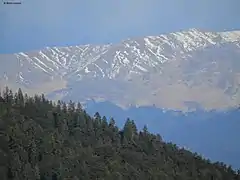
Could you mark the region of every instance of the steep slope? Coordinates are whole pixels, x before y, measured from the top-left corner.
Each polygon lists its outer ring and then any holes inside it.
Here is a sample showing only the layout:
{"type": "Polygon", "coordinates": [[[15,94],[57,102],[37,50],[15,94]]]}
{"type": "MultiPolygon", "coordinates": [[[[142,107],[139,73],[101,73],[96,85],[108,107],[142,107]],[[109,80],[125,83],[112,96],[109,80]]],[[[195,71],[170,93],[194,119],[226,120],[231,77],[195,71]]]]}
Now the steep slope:
{"type": "Polygon", "coordinates": [[[192,151],[197,152],[214,161],[223,161],[223,162],[231,165],[235,168],[240,168],[240,143],[237,139],[240,135],[239,129],[240,123],[239,119],[240,115],[240,109],[233,109],[226,111],[213,111],[207,112],[200,109],[194,112],[183,113],[175,111],[166,111],[153,107],[148,106],[136,108],[135,106],[125,110],[109,102],[101,102],[97,103],[93,101],[89,101],[85,106],[86,110],[90,115],[94,115],[96,111],[104,115],[108,118],[113,117],[119,127],[123,127],[124,123],[123,119],[129,118],[135,120],[138,129],[142,129],[146,123],[149,131],[156,133],[160,133],[164,140],[173,142],[182,147],[186,147],[192,151]]]}
{"type": "Polygon", "coordinates": [[[240,32],[238,31],[217,33],[202,31],[195,29],[191,29],[187,31],[178,32],[157,36],[150,36],[143,38],[128,39],[123,41],[118,44],[98,45],[87,45],[71,47],[59,47],[46,48],[40,51],[34,51],[26,53],[19,53],[11,55],[0,55],[0,81],[1,85],[6,84],[13,88],[16,87],[16,83],[29,92],[39,92],[50,93],[50,97],[54,98],[73,99],[84,101],[89,98],[107,100],[126,107],[130,105],[155,105],[159,107],[174,109],[189,110],[189,103],[195,103],[207,109],[224,108],[231,107],[239,103],[240,65],[239,61],[240,55],[240,32]],[[214,96],[214,102],[209,98],[214,96]],[[204,94],[201,92],[209,92],[204,94]]]}
{"type": "Polygon", "coordinates": [[[56,107],[43,96],[38,96],[32,97],[26,96],[23,98],[21,91],[13,97],[9,90],[0,97],[0,138],[0,174],[1,180],[84,180],[92,179],[117,180],[147,180],[145,179],[167,180],[240,180],[240,172],[234,171],[232,167],[218,161],[214,163],[207,159],[203,159],[200,155],[179,147],[172,143],[166,143],[159,134],[151,134],[146,127],[138,132],[135,122],[129,119],[125,122],[124,127],[120,129],[115,123],[114,119],[107,121],[106,117],[101,117],[98,112],[92,117],[82,110],[80,106],[75,109],[73,105],[66,109],[66,103],[59,103],[56,107]]]}

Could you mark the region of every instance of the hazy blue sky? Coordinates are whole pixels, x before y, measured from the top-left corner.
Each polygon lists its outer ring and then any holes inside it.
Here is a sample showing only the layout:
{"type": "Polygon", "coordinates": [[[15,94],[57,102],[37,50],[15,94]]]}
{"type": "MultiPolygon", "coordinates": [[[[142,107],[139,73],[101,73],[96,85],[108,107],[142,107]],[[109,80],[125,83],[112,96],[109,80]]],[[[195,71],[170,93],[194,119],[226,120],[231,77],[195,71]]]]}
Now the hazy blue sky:
{"type": "Polygon", "coordinates": [[[221,30],[240,29],[240,0],[146,0],[19,0],[23,3],[20,5],[8,5],[0,4],[0,53],[10,53],[29,50],[40,49],[46,46],[57,46],[76,45],[90,43],[97,43],[99,44],[111,42],[116,42],[129,37],[149,35],[157,35],[165,32],[176,31],[183,29],[194,28],[199,28],[215,30],[221,30]]]}

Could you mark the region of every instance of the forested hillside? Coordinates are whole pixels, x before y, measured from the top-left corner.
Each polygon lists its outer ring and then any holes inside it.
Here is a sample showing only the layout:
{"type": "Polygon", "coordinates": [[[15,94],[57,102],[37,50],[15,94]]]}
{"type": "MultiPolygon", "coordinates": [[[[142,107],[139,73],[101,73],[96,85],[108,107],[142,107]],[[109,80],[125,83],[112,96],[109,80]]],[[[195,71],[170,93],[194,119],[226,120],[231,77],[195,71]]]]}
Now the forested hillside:
{"type": "Polygon", "coordinates": [[[71,100],[68,104],[60,101],[56,104],[46,99],[43,95],[31,97],[22,93],[21,89],[15,94],[10,90],[7,87],[0,97],[0,174],[1,180],[89,180],[87,179],[118,180],[133,179],[140,180],[229,180],[240,180],[240,172],[233,171],[232,168],[222,163],[212,163],[198,155],[178,147],[174,144],[164,142],[160,135],[155,135],[148,132],[146,125],[141,131],[137,130],[134,121],[127,119],[122,130],[115,125],[114,119],[107,120],[105,116],[101,117],[97,112],[94,117],[89,116],[82,108],[79,103],[75,105],[71,100]]]}

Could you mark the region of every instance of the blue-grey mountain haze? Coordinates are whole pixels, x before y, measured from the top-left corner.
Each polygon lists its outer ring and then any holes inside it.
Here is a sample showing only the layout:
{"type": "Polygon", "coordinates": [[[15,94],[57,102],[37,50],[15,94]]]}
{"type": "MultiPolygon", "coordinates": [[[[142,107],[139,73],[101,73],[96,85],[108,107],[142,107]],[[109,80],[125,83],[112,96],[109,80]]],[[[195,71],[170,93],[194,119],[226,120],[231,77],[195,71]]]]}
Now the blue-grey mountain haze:
{"type": "Polygon", "coordinates": [[[86,105],[86,111],[92,115],[99,111],[100,115],[105,115],[109,120],[112,116],[115,119],[118,126],[123,127],[125,120],[129,117],[134,120],[140,131],[146,124],[150,132],[159,133],[165,141],[173,142],[182,147],[187,148],[194,152],[197,152],[206,158],[208,158],[213,161],[221,161],[235,168],[240,168],[240,141],[238,140],[240,135],[239,129],[240,125],[239,116],[240,118],[240,110],[234,109],[227,111],[211,111],[207,112],[200,109],[194,112],[184,114],[178,111],[163,111],[157,108],[148,106],[136,108],[137,107],[132,107],[127,110],[124,110],[117,106],[109,102],[103,102],[97,103],[93,101],[89,101],[86,105]]]}

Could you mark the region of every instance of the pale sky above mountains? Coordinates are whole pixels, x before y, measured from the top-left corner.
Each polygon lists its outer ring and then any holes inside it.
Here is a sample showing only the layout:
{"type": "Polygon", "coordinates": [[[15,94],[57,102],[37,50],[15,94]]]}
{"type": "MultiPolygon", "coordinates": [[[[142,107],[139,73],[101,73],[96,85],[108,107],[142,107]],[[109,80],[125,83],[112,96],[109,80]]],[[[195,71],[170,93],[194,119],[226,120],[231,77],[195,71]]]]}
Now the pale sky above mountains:
{"type": "Polygon", "coordinates": [[[238,11],[240,4],[240,0],[203,0],[199,1],[187,0],[123,0],[119,1],[113,0],[103,0],[99,1],[93,0],[73,0],[69,1],[63,0],[19,0],[23,3],[20,5],[8,5],[0,4],[0,53],[12,53],[40,49],[47,46],[61,46],[76,45],[92,43],[96,44],[111,43],[117,42],[130,37],[134,37],[150,35],[156,35],[191,28],[198,28],[206,30],[221,31],[227,30],[240,29],[240,11],[238,11]]]}

